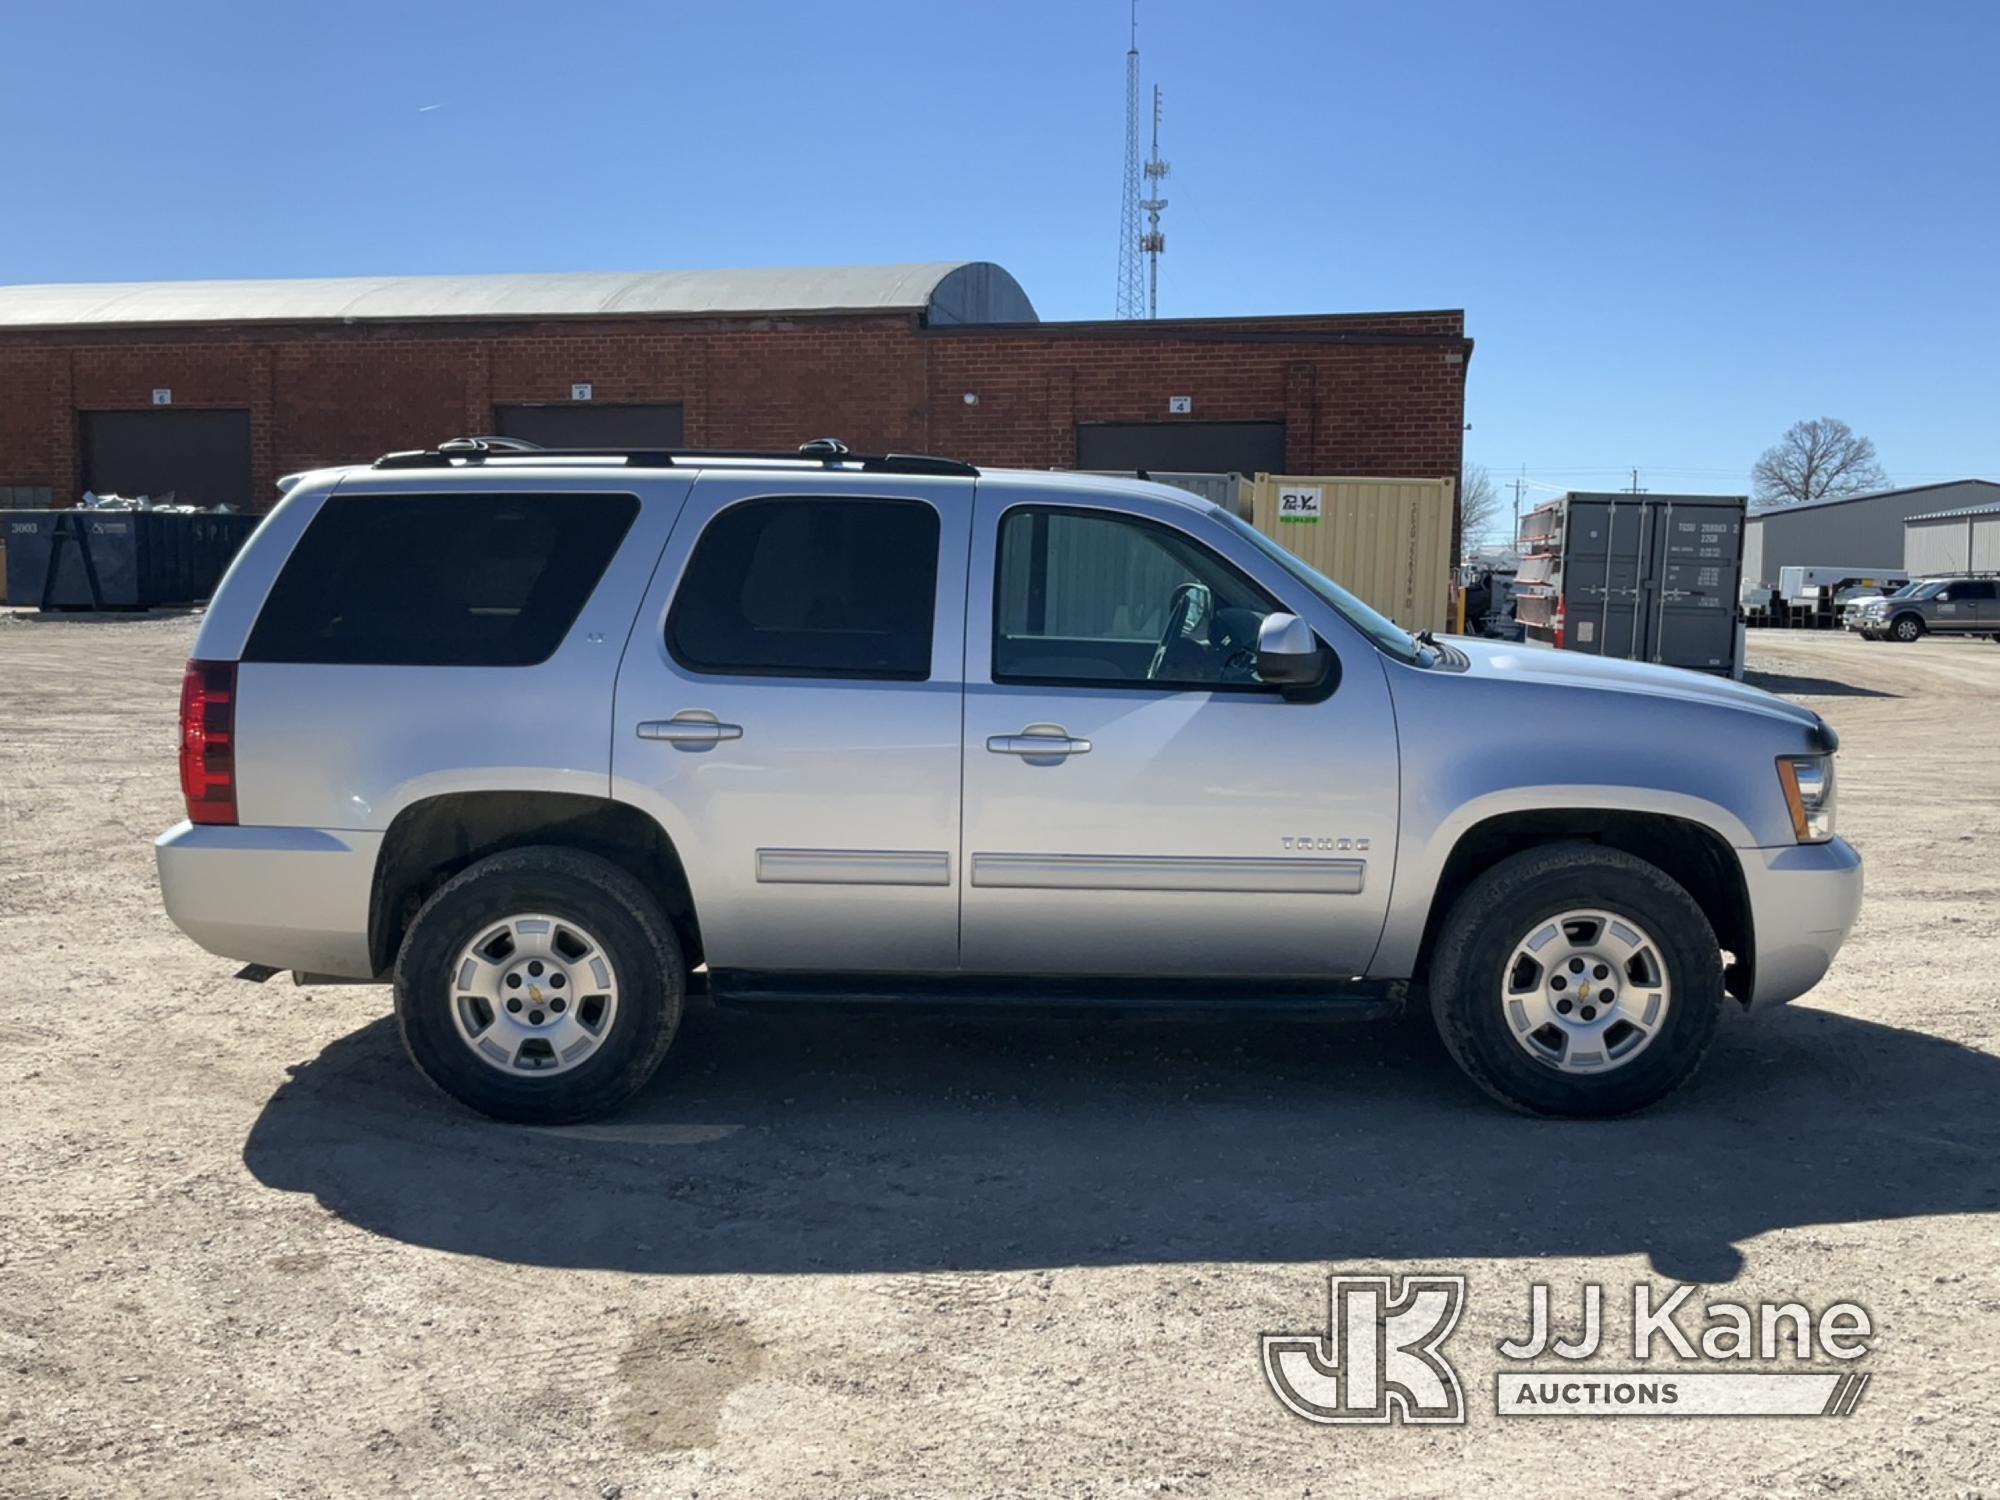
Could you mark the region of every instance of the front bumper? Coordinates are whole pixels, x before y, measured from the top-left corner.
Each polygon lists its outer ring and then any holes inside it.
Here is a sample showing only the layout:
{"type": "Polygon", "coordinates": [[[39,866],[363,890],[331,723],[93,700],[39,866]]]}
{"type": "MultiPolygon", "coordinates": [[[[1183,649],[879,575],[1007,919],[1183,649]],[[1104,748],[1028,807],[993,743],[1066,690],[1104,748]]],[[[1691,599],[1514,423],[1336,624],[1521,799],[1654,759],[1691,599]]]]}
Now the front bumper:
{"type": "Polygon", "coordinates": [[[346,978],[373,979],[368,940],[371,889],[383,833],[290,828],[195,825],[184,820],[155,840],[156,858],[163,899],[169,917],[202,948],[226,958],[346,978]]]}
{"type": "Polygon", "coordinates": [[[1737,850],[1750,901],[1755,952],[1755,976],[1751,1001],[1753,1007],[1781,1004],[1805,994],[1824,976],[1857,917],[1862,899],[1864,881],[1861,854],[1841,838],[1824,843],[1737,850]]]}

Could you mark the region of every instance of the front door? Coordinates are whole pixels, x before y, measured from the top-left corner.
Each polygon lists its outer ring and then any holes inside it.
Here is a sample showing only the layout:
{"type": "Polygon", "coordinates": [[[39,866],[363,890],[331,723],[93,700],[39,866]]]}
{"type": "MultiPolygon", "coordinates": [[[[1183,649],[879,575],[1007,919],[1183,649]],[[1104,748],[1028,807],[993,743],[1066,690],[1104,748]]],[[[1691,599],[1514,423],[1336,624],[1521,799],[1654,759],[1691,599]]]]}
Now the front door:
{"type": "Polygon", "coordinates": [[[796,482],[712,474],[699,478],[666,549],[624,655],[613,720],[613,795],[649,811],[669,833],[687,871],[710,969],[925,973],[957,967],[959,770],[963,609],[971,481],[801,474],[796,482]]]}
{"type": "Polygon", "coordinates": [[[1080,489],[1075,503],[1051,503],[1045,491],[981,480],[974,526],[965,671],[962,964],[967,973],[1185,977],[1341,978],[1365,973],[1386,915],[1397,823],[1397,750],[1383,665],[1372,649],[1302,593],[1302,586],[1217,520],[1189,507],[1122,494],[1109,504],[1080,489]],[[1279,606],[1314,623],[1339,662],[1337,686],[1316,701],[1289,701],[1254,675],[1257,625],[1279,606]]]}

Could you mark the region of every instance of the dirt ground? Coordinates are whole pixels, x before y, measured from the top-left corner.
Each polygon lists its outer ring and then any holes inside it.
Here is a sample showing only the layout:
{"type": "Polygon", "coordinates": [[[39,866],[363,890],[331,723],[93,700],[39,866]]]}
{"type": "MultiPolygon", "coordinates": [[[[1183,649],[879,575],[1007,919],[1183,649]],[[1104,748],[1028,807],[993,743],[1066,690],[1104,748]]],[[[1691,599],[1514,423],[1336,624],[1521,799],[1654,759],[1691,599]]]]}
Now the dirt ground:
{"type": "Polygon", "coordinates": [[[1754,679],[1820,708],[1842,732],[1842,827],[1866,852],[1870,894],[1838,967],[1808,1000],[1768,1016],[1735,1015],[1695,1085],[1647,1117],[1605,1124],[1545,1124],[1495,1112],[1415,1027],[1287,1023],[911,1021],[697,1014],[639,1106],[604,1126],[534,1132],[481,1122],[432,1094],[400,1055],[382,988],[250,986],[180,936],[160,911],[149,840],[179,817],[172,744],[177,682],[194,622],[57,620],[0,610],[0,1009],[10,1073],[0,1100],[0,1495],[1104,1496],[1960,1496],[2000,1494],[2000,977],[2000,646],[1930,640],[1908,648],[1830,637],[1757,639],[1754,679]],[[1701,1281],[1733,1299],[1860,1300],[1876,1319],[1868,1397],[1849,1419],[1499,1419],[1493,1409],[1496,1340],[1519,1331],[1533,1280],[1573,1309],[1578,1284],[1701,1281]],[[1328,1271],[1463,1271],[1470,1307],[1448,1346],[1470,1397],[1463,1427],[1314,1427],[1283,1411],[1260,1375],[1258,1334],[1324,1329],[1328,1271]]]}

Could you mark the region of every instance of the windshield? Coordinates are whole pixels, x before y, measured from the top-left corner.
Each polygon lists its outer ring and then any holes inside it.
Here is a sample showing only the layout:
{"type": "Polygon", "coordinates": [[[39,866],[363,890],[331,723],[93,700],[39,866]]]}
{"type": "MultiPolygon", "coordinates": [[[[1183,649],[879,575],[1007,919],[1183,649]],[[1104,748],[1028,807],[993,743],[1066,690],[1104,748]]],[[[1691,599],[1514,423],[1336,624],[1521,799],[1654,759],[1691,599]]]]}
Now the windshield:
{"type": "Polygon", "coordinates": [[[1217,507],[1215,511],[1231,528],[1292,575],[1380,647],[1403,661],[1414,663],[1420,660],[1420,648],[1411,634],[1236,515],[1217,507]]]}
{"type": "Polygon", "coordinates": [[[1945,587],[1947,580],[1933,580],[1912,585],[1905,596],[1914,599],[1927,599],[1945,587]]]}

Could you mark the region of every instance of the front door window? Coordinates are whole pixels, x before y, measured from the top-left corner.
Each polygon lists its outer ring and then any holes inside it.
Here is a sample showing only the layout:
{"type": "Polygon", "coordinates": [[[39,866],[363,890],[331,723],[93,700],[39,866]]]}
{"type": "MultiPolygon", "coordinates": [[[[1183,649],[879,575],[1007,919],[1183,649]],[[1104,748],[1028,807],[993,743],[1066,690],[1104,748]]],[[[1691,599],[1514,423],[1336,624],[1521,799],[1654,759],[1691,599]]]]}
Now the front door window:
{"type": "Polygon", "coordinates": [[[1191,539],[1164,526],[1106,513],[1025,506],[1008,512],[999,528],[993,680],[1002,683],[1168,689],[1261,689],[1255,668],[1258,631],[1265,617],[1280,606],[1236,568],[1191,539]]]}

